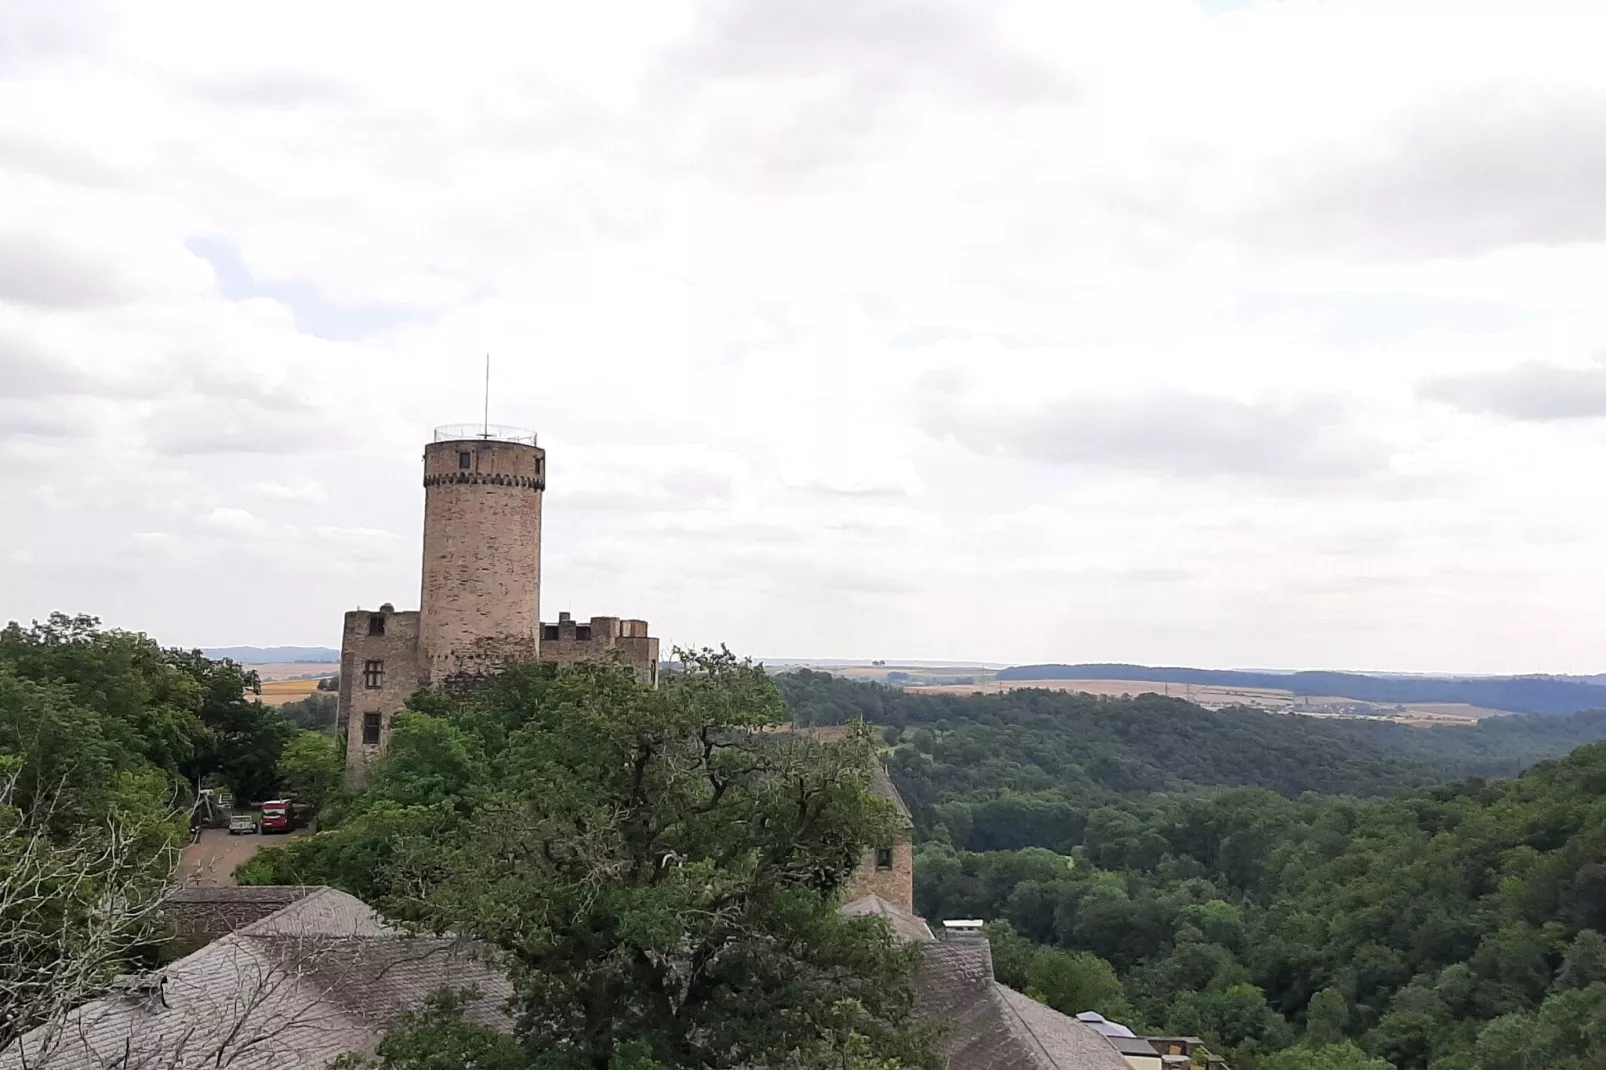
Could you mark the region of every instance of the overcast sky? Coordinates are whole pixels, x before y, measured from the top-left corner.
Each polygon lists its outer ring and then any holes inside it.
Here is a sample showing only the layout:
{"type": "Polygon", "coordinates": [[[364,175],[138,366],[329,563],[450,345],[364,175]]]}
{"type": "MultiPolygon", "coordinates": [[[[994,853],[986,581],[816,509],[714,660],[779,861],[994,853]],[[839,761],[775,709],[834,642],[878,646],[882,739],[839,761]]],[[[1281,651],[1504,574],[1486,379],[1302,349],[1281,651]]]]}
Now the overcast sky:
{"type": "Polygon", "coordinates": [[[646,616],[666,642],[719,644],[758,656],[1094,661],[1485,672],[1606,671],[1606,64],[1601,0],[1268,0],[808,0],[730,2],[122,4],[11,0],[0,6],[0,618],[84,611],[174,644],[336,644],[344,608],[417,604],[422,446],[434,424],[479,419],[483,354],[493,354],[492,420],[535,427],[548,453],[543,611],[646,616]]]}

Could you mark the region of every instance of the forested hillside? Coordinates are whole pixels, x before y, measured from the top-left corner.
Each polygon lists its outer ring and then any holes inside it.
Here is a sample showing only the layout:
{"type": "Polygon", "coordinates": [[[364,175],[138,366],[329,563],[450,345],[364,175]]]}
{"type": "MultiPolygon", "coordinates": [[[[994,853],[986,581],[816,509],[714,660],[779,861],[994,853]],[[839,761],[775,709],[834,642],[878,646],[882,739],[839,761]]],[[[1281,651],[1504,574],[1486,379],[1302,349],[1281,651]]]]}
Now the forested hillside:
{"type": "MultiPolygon", "coordinates": [[[[1000,970],[1070,1011],[1096,1007],[1163,1031],[1206,1035],[1238,1049],[1237,1065],[1257,1065],[1255,1055],[1294,1044],[1332,1045],[1348,1038],[1401,1070],[1557,1070],[1606,1066],[1606,747],[1598,744],[1504,782],[1471,781],[1383,802],[1307,798],[1294,802],[1262,789],[1132,800],[1090,813],[1081,844],[1067,856],[1039,849],[971,854],[928,843],[917,856],[917,905],[931,918],[976,917],[994,920],[1000,970]]],[[[1262,1065],[1367,1065],[1287,1062],[1262,1065]]]]}
{"type": "Polygon", "coordinates": [[[1077,844],[1089,809],[1128,795],[1206,787],[1258,786],[1293,799],[1306,791],[1371,798],[1469,776],[1509,776],[1538,760],[1560,756],[1583,743],[1606,739],[1606,710],[1559,718],[1517,717],[1491,719],[1472,727],[1422,729],[1374,721],[1316,719],[1241,709],[1210,712],[1180,699],[1149,694],[1123,700],[1031,689],[981,697],[908,693],[804,670],[775,677],[797,720],[815,724],[843,723],[859,717],[888,728],[889,768],[925,835],[939,835],[957,847],[988,851],[1038,845],[1064,851],[1077,844]]]}
{"type": "Polygon", "coordinates": [[[1324,671],[1281,673],[1107,664],[1013,666],[997,673],[997,679],[1008,681],[1082,680],[1124,680],[1180,684],[1201,684],[1290,690],[1299,695],[1344,697],[1382,704],[1423,703],[1460,703],[1513,712],[1564,715],[1587,709],[1606,707],[1606,687],[1593,680],[1538,676],[1452,678],[1379,676],[1370,674],[1324,671]]]}

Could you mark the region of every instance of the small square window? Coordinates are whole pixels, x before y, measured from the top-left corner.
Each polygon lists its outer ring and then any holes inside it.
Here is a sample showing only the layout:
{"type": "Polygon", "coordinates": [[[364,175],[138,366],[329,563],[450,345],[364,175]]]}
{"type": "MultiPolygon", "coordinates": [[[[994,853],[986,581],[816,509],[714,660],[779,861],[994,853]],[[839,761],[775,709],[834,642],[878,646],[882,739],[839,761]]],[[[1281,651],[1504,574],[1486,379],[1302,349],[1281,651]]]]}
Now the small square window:
{"type": "Polygon", "coordinates": [[[368,633],[371,636],[383,636],[385,633],[385,617],[382,615],[374,615],[370,617],[368,633]]]}
{"type": "Polygon", "coordinates": [[[460,451],[458,455],[459,469],[464,470],[470,469],[472,465],[472,453],[469,451],[460,451]]]}
{"type": "Polygon", "coordinates": [[[889,847],[877,848],[875,852],[875,868],[879,871],[885,871],[893,869],[893,849],[889,847]]]}
{"type": "Polygon", "coordinates": [[[380,660],[367,660],[364,664],[364,686],[369,689],[378,689],[383,687],[384,679],[384,662],[380,660]]]}
{"type": "Polygon", "coordinates": [[[381,727],[381,715],[378,711],[365,713],[363,717],[362,743],[376,746],[380,741],[381,727]]]}

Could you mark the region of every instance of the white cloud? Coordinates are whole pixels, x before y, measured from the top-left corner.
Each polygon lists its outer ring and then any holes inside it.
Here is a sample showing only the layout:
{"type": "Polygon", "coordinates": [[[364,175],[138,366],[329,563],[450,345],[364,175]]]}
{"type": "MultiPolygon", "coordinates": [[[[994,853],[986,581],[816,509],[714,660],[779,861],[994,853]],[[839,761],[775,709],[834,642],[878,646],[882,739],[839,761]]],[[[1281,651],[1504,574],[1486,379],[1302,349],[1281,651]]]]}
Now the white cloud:
{"type": "Polygon", "coordinates": [[[83,608],[185,644],[250,604],[251,642],[332,642],[343,607],[413,600],[419,547],[419,447],[431,426],[480,414],[483,354],[493,354],[491,419],[536,425],[549,452],[544,589],[550,606],[648,616],[660,632],[765,653],[1545,670],[1598,668],[1587,606],[1605,592],[1606,510],[1589,496],[1606,442],[1598,352],[1606,342],[1606,221],[1599,200],[1606,75],[1596,56],[1606,13],[1594,0],[1281,0],[1211,15],[1193,0],[1069,4],[1038,0],[459,4],[280,4],[269,19],[235,9],[20,0],[0,40],[0,464],[0,583],[16,616],[83,608]]]}
{"type": "Polygon", "coordinates": [[[324,504],[329,500],[324,483],[313,479],[302,478],[284,481],[276,480],[265,480],[252,483],[249,489],[252,493],[270,498],[313,504],[324,504]]]}
{"type": "Polygon", "coordinates": [[[261,534],[266,531],[266,525],[250,511],[238,508],[220,506],[213,509],[206,517],[207,525],[220,531],[232,533],[251,535],[261,534]]]}

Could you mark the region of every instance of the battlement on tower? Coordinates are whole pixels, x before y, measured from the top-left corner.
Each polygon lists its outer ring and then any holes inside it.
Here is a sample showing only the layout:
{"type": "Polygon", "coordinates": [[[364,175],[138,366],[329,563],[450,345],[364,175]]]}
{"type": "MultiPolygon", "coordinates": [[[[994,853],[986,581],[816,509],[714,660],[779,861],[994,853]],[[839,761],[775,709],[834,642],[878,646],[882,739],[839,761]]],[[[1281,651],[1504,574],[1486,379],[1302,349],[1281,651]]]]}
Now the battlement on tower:
{"type": "Polygon", "coordinates": [[[598,616],[584,623],[575,621],[570,613],[561,611],[557,623],[542,623],[540,660],[564,663],[617,659],[631,668],[639,682],[657,684],[660,645],[658,639],[650,636],[648,624],[645,620],[598,616]]]}

